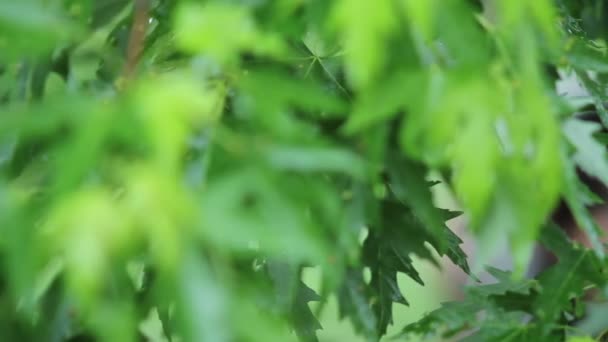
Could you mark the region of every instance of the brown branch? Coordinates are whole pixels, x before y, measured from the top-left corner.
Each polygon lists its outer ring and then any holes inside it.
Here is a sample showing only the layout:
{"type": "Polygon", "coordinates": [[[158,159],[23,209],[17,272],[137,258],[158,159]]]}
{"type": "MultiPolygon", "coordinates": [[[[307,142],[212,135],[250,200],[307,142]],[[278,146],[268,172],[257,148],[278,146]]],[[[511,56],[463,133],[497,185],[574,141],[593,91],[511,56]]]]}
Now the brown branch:
{"type": "Polygon", "coordinates": [[[144,47],[144,46],[149,19],[150,0],[134,0],[134,15],[126,55],[126,63],[122,75],[125,81],[131,78],[135,71],[144,47]]]}

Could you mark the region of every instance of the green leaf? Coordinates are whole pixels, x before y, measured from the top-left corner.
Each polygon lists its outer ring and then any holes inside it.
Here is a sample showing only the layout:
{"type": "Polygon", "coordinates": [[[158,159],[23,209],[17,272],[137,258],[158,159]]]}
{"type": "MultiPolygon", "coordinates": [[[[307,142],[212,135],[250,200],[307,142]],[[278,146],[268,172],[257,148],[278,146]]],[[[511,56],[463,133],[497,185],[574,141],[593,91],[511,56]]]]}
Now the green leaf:
{"type": "Polygon", "coordinates": [[[544,229],[541,238],[543,245],[554,253],[558,259],[558,263],[539,276],[539,282],[542,289],[542,296],[537,297],[533,304],[535,312],[543,322],[552,322],[560,315],[561,311],[570,306],[570,300],[582,294],[588,284],[594,284],[600,288],[605,285],[606,279],[604,275],[605,267],[591,251],[575,243],[571,243],[562,231],[553,224],[544,229]]]}
{"type": "Polygon", "coordinates": [[[310,78],[305,80],[292,77],[279,70],[256,68],[247,72],[247,75],[240,79],[239,85],[247,92],[257,97],[264,95],[256,105],[260,106],[262,110],[272,109],[283,110],[293,106],[297,108],[306,110],[313,113],[318,112],[316,117],[323,117],[327,115],[343,112],[346,108],[345,104],[342,99],[326,91],[321,83],[310,78]],[[268,89],[272,89],[272,92],[267,92],[268,89]]]}
{"type": "Polygon", "coordinates": [[[107,24],[121,12],[125,7],[129,5],[129,0],[95,0],[97,1],[76,1],[80,3],[74,6],[80,6],[79,10],[85,14],[90,14],[86,12],[88,11],[83,11],[82,6],[83,6],[82,2],[84,2],[86,7],[87,3],[93,2],[93,4],[88,6],[93,16],[92,26],[96,28],[103,26],[107,24]]]}
{"type": "Polygon", "coordinates": [[[598,82],[593,79],[583,70],[575,70],[579,80],[581,81],[584,87],[588,90],[592,97],[599,117],[604,127],[608,127],[608,109],[605,104],[607,98],[603,91],[602,86],[598,82]]]}
{"type": "Polygon", "coordinates": [[[226,329],[228,317],[227,313],[228,301],[225,290],[221,287],[209,272],[205,264],[195,256],[191,255],[185,261],[179,277],[184,277],[178,283],[182,288],[178,289],[182,297],[179,302],[178,313],[182,318],[182,322],[185,326],[186,335],[190,340],[205,341],[227,341],[231,339],[231,333],[226,329]]]}
{"type": "Polygon", "coordinates": [[[379,337],[377,333],[377,319],[371,307],[371,299],[366,285],[363,279],[362,270],[350,269],[346,274],[344,281],[339,290],[338,294],[339,312],[340,318],[349,317],[356,331],[363,335],[369,341],[376,341],[379,337]]]}
{"type": "MultiPolygon", "coordinates": [[[[388,325],[393,324],[393,303],[409,305],[397,284],[397,276],[399,272],[404,273],[419,284],[425,285],[411,259],[411,254],[415,254],[438,265],[435,257],[425,245],[427,242],[436,249],[436,239],[423,228],[423,224],[414,216],[414,210],[391,198],[383,200],[380,219],[380,223],[370,226],[370,231],[363,244],[363,264],[371,270],[371,280],[369,284],[369,291],[372,298],[372,306],[377,322],[377,333],[380,337],[386,333],[388,325]]],[[[459,245],[462,241],[455,236],[447,227],[443,226],[444,233],[449,237],[447,243],[447,254],[451,260],[468,273],[470,272],[465,256],[459,245]]],[[[436,209],[439,217],[450,218],[454,216],[443,216],[448,212],[436,209]]],[[[441,257],[446,253],[440,253],[441,257]]]]}
{"type": "Polygon", "coordinates": [[[582,183],[576,173],[576,169],[570,160],[564,158],[566,164],[564,168],[565,174],[564,196],[567,204],[572,213],[579,228],[584,231],[598,257],[603,258],[605,254],[603,244],[601,241],[602,231],[593,217],[585,206],[597,203],[598,198],[592,197],[593,193],[582,183]]]}
{"type": "Polygon", "coordinates": [[[476,320],[476,314],[481,308],[478,304],[467,301],[461,302],[453,302],[445,303],[438,309],[433,311],[417,322],[410,324],[403,328],[401,335],[406,337],[413,334],[422,336],[432,334],[438,331],[442,331],[441,337],[450,337],[467,327],[476,320]]]}
{"type": "Polygon", "coordinates": [[[540,336],[536,335],[534,331],[530,331],[530,327],[520,323],[526,318],[525,314],[518,312],[514,312],[498,316],[485,322],[478,331],[461,340],[464,342],[481,342],[490,341],[494,342],[511,341],[544,341],[548,342],[550,340],[544,340],[540,336]]]}
{"type": "Polygon", "coordinates": [[[438,2],[434,0],[425,1],[407,0],[403,0],[401,3],[409,19],[411,20],[412,24],[424,39],[431,39],[435,31],[435,22],[438,5],[438,2]]]}
{"type": "MultiPolygon", "coordinates": [[[[417,207],[394,200],[387,200],[383,202],[382,230],[387,232],[385,236],[398,254],[399,259],[408,260],[407,255],[413,253],[436,264],[435,258],[423,244],[428,243],[442,256],[446,256],[466,273],[472,275],[468,264],[467,257],[461,247],[462,240],[446,226],[445,222],[460,214],[448,210],[437,208],[431,203],[425,204],[425,208],[434,219],[432,223],[438,225],[431,230],[426,226],[427,222],[423,221],[418,214],[417,207]]],[[[420,283],[417,273],[412,274],[408,271],[398,270],[407,274],[420,283]]]]}
{"type": "Polygon", "coordinates": [[[213,181],[205,192],[202,199],[202,221],[201,234],[207,239],[221,247],[244,253],[260,250],[271,255],[280,256],[287,255],[297,260],[320,261],[327,250],[319,232],[310,220],[306,218],[304,209],[296,205],[296,202],[281,190],[270,175],[264,173],[258,169],[247,168],[228,173],[213,181]]]}
{"type": "Polygon", "coordinates": [[[573,38],[567,54],[568,62],[574,67],[581,70],[589,70],[603,73],[608,72],[608,65],[605,54],[598,50],[593,48],[580,39],[573,38]]]}
{"type": "Polygon", "coordinates": [[[364,178],[366,174],[365,165],[361,158],[346,150],[335,148],[283,146],[266,147],[263,153],[271,165],[278,169],[289,170],[304,172],[338,172],[352,175],[360,179],[364,178]]]}
{"type": "Polygon", "coordinates": [[[294,266],[288,264],[276,261],[268,261],[267,268],[270,278],[272,279],[277,299],[277,307],[291,319],[295,331],[300,341],[309,342],[313,342],[318,341],[316,331],[322,327],[307,304],[312,301],[318,301],[321,299],[319,295],[300,280],[300,274],[294,266]]]}
{"type": "Polygon", "coordinates": [[[564,133],[570,142],[575,148],[575,153],[573,158],[577,165],[588,174],[598,179],[608,186],[608,161],[606,153],[606,148],[595,139],[593,135],[601,129],[600,125],[592,122],[588,122],[577,119],[569,119],[564,124],[564,133]]]}
{"type": "Polygon", "coordinates": [[[574,337],[568,338],[567,342],[596,342],[596,340],[591,337],[587,336],[578,336],[574,337]]]}
{"type": "Polygon", "coordinates": [[[372,231],[364,243],[363,248],[363,252],[364,264],[370,268],[371,272],[371,280],[369,286],[373,295],[372,300],[372,309],[377,320],[377,326],[376,328],[378,336],[385,335],[388,325],[393,323],[393,302],[405,305],[410,305],[400,291],[397,281],[397,271],[404,272],[422,285],[422,280],[413,266],[412,262],[406,250],[400,251],[392,245],[386,240],[386,235],[375,236],[379,233],[372,231]]]}
{"type": "Polygon", "coordinates": [[[322,329],[321,325],[309,307],[309,302],[314,301],[319,301],[321,298],[310,288],[300,281],[298,288],[293,309],[293,314],[294,328],[298,337],[299,337],[301,341],[308,341],[313,342],[318,341],[316,334],[316,331],[322,329]]]}
{"type": "Polygon", "coordinates": [[[510,273],[493,268],[488,268],[488,272],[496,278],[497,282],[492,284],[478,286],[467,289],[466,296],[462,301],[444,303],[441,307],[427,314],[419,321],[408,325],[402,330],[400,336],[409,337],[413,335],[424,336],[440,336],[445,339],[456,336],[463,332],[468,332],[462,341],[513,341],[542,340],[543,336],[534,331],[534,325],[525,326],[521,322],[526,318],[525,307],[509,306],[504,304],[512,304],[518,302],[529,303],[540,288],[535,280],[514,281],[510,273]],[[513,309],[513,311],[508,311],[504,309],[513,309]]]}
{"type": "Polygon", "coordinates": [[[414,214],[424,225],[427,230],[437,243],[436,247],[440,253],[444,253],[447,241],[444,228],[444,218],[437,214],[439,210],[434,206],[430,189],[430,183],[425,180],[427,171],[422,164],[416,163],[407,159],[393,155],[393,161],[389,166],[390,183],[389,184],[390,189],[398,199],[402,201],[412,208],[414,214]]]}
{"type": "Polygon", "coordinates": [[[501,270],[494,267],[488,266],[486,269],[488,273],[494,277],[497,281],[497,283],[477,286],[470,289],[470,293],[476,296],[487,297],[499,295],[504,295],[508,293],[513,293],[527,295],[531,293],[531,291],[538,291],[540,288],[537,280],[533,279],[518,280],[514,280],[511,272],[501,270]]]}
{"type": "Polygon", "coordinates": [[[381,122],[387,121],[396,115],[405,108],[406,103],[411,105],[421,97],[420,91],[423,89],[425,79],[422,74],[416,71],[406,70],[400,70],[389,75],[387,79],[380,83],[376,88],[364,93],[355,100],[354,110],[344,127],[344,131],[350,134],[355,133],[381,122]]]}
{"type": "Polygon", "coordinates": [[[58,44],[65,43],[71,38],[80,34],[78,27],[71,22],[64,13],[59,12],[56,7],[34,0],[25,0],[17,2],[3,1],[0,5],[0,48],[3,52],[2,58],[13,58],[24,55],[35,55],[49,52],[58,44]]]}
{"type": "Polygon", "coordinates": [[[341,34],[345,50],[345,61],[350,83],[356,87],[366,87],[377,77],[385,63],[384,47],[397,24],[397,18],[391,1],[382,1],[372,2],[365,0],[341,0],[336,2],[332,11],[332,23],[341,34]]]}
{"type": "Polygon", "coordinates": [[[203,5],[188,2],[180,4],[176,13],[175,26],[177,43],[184,51],[207,54],[220,63],[233,63],[240,51],[248,51],[263,55],[280,56],[284,47],[282,41],[276,35],[263,33],[259,30],[255,21],[247,7],[238,5],[219,2],[213,2],[203,5]]]}

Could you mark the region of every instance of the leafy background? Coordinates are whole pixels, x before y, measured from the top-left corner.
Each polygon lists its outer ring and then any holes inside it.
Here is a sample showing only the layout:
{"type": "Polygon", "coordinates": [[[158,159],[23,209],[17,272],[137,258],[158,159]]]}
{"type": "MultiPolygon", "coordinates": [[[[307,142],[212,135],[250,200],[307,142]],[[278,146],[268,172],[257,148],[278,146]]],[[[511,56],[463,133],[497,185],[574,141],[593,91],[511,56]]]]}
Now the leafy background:
{"type": "MultiPolygon", "coordinates": [[[[601,316],[606,266],[602,232],[588,209],[604,201],[584,184],[582,174],[608,185],[608,163],[605,149],[608,114],[605,104],[607,14],[603,1],[325,0],[228,1],[100,0],[0,1],[0,337],[4,340],[135,341],[151,329],[168,338],[189,341],[283,341],[291,335],[301,341],[316,341],[320,317],[335,312],[362,340],[377,341],[391,328],[398,338],[456,338],[469,341],[550,341],[599,337],[606,326],[591,319],[601,316]],[[474,279],[507,241],[513,265],[511,272],[489,267],[494,283],[471,286],[460,301],[446,303],[414,323],[415,314],[432,309],[440,298],[427,299],[443,282],[423,269],[450,262],[474,279]],[[479,248],[470,267],[459,237],[444,224],[462,213],[435,206],[433,192],[439,185],[453,192],[479,248]],[[549,218],[560,202],[567,206],[591,248],[569,240],[549,218]],[[524,276],[537,242],[555,254],[558,262],[532,279],[524,276]],[[582,84],[587,96],[569,99],[556,91],[555,82],[568,74],[582,84]],[[392,313],[399,304],[413,308],[392,313]]],[[[328,322],[320,337],[329,339],[335,323],[328,322]]]]}

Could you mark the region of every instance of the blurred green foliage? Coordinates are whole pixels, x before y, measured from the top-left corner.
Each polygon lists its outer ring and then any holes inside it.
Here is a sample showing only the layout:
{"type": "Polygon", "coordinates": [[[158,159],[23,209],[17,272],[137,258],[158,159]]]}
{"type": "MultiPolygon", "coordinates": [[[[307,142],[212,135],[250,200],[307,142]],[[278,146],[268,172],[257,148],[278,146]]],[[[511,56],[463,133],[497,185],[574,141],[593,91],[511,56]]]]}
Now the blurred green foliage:
{"type": "Polygon", "coordinates": [[[470,288],[464,301],[444,305],[398,335],[453,336],[465,331],[466,341],[558,341],[572,336],[571,324],[583,315],[582,299],[589,287],[605,288],[606,278],[602,231],[587,210],[602,200],[583,185],[577,169],[608,184],[604,129],[608,124],[606,104],[608,11],[602,0],[467,1],[463,0],[179,0],[0,0],[0,341],[136,341],[156,326],[165,339],[188,341],[285,341],[292,332],[302,341],[316,341],[320,315],[330,299],[363,340],[378,341],[393,322],[393,303],[408,305],[416,293],[402,293],[397,279],[405,275],[422,286],[425,282],[412,261],[418,257],[438,266],[442,256],[471,274],[460,240],[444,223],[460,214],[434,206],[428,173],[440,173],[466,213],[479,244],[479,263],[488,262],[503,241],[508,241],[514,261],[513,274],[491,268],[498,284],[470,288]],[[597,111],[600,122],[588,122],[572,114],[581,106],[558,95],[554,87],[559,72],[575,74],[588,92],[589,109],[597,111]],[[592,251],[568,240],[546,222],[562,197],[592,244],[592,251]],[[522,278],[537,240],[556,253],[559,262],[532,280],[522,278]],[[304,281],[303,272],[314,267],[320,284],[313,290],[304,281]],[[139,327],[154,316],[153,328],[139,327]]]}

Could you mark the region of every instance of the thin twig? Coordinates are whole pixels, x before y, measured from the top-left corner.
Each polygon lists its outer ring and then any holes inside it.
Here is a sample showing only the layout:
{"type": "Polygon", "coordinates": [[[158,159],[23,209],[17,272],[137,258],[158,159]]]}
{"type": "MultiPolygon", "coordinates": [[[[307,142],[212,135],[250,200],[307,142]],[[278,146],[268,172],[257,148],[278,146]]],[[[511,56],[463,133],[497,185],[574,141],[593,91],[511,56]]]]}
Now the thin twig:
{"type": "Polygon", "coordinates": [[[133,23],[131,28],[126,57],[126,63],[123,72],[123,77],[125,80],[129,80],[135,72],[139,60],[144,47],[146,33],[149,20],[150,0],[134,0],[134,12],[133,23]]]}

